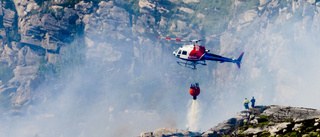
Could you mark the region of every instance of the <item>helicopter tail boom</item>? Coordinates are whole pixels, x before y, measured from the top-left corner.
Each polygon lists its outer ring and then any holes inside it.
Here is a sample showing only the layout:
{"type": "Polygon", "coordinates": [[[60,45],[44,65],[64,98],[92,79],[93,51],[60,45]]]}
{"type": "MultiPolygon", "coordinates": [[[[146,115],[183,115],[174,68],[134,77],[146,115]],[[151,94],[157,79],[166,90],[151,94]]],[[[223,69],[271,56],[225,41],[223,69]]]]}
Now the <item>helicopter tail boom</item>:
{"type": "Polygon", "coordinates": [[[235,60],[235,64],[236,63],[238,68],[240,69],[241,65],[240,67],[241,63],[241,62],[244,52],[242,52],[238,58],[238,59],[235,60]]]}

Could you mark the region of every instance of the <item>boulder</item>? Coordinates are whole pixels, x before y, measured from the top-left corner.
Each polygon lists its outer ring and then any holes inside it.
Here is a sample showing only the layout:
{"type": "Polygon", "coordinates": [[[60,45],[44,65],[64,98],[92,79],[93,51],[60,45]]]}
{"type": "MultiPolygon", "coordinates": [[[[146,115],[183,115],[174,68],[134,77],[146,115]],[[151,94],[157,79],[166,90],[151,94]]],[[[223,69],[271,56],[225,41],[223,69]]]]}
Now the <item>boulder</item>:
{"type": "Polygon", "coordinates": [[[184,3],[196,3],[200,2],[200,0],[183,0],[184,3]]]}
{"type": "MultiPolygon", "coordinates": [[[[203,133],[202,136],[218,136],[238,134],[245,135],[258,135],[263,132],[270,132],[271,136],[275,136],[280,131],[284,133],[290,131],[297,131],[301,127],[302,123],[296,123],[296,124],[289,122],[284,122],[290,119],[296,120],[298,119],[300,120],[295,122],[300,122],[314,118],[316,122],[318,116],[319,118],[320,116],[319,110],[310,109],[308,108],[288,107],[272,105],[268,107],[266,106],[258,106],[255,108],[251,108],[247,110],[241,112],[229,119],[223,122],[203,133]],[[237,130],[242,127],[244,123],[249,124],[255,128],[248,128],[243,131],[239,133],[237,130]],[[269,119],[269,125],[263,125],[257,126],[262,122],[266,123],[269,119]],[[268,117],[267,119],[263,118],[263,119],[258,116],[260,115],[264,115],[268,117]],[[254,110],[258,108],[261,110],[260,113],[256,113],[254,110]],[[254,113],[254,119],[252,115],[252,114],[254,113]],[[254,120],[249,121],[249,119],[253,119],[254,120]],[[293,129],[287,129],[291,127],[293,129]]],[[[312,126],[318,126],[317,122],[314,123],[317,124],[312,126]]]]}
{"type": "Polygon", "coordinates": [[[260,127],[258,128],[249,128],[241,133],[242,134],[256,134],[260,133],[264,131],[267,131],[269,129],[265,127],[260,127]]]}
{"type": "Polygon", "coordinates": [[[320,116],[320,111],[318,110],[307,108],[286,107],[282,106],[270,106],[270,108],[266,110],[261,114],[264,115],[265,115],[272,119],[274,121],[280,121],[286,119],[291,119],[295,121],[297,121],[301,119],[309,119],[316,118],[320,116]]]}
{"type": "Polygon", "coordinates": [[[149,11],[154,11],[156,6],[155,7],[155,2],[151,0],[139,0],[139,4],[138,2],[140,9],[140,13],[149,13],[149,11]]]}
{"type": "Polygon", "coordinates": [[[93,3],[91,2],[87,2],[81,1],[75,5],[75,9],[79,14],[80,15],[91,14],[93,11],[93,3]]]}
{"type": "Polygon", "coordinates": [[[289,122],[283,122],[285,123],[280,123],[276,124],[273,126],[269,127],[269,129],[271,136],[275,136],[278,131],[279,133],[279,131],[284,129],[288,127],[286,126],[290,124],[289,122]]]}
{"type": "Polygon", "coordinates": [[[107,2],[103,1],[99,3],[99,7],[97,11],[93,14],[88,14],[84,16],[83,17],[84,27],[85,25],[84,31],[86,35],[88,38],[96,41],[100,41],[104,42],[107,36],[111,41],[112,38],[112,41],[117,40],[121,40],[125,39],[124,35],[125,37],[131,31],[129,14],[125,9],[115,6],[113,2],[111,1],[107,2]]]}
{"type": "Polygon", "coordinates": [[[15,11],[8,9],[4,9],[3,16],[3,26],[9,28],[13,27],[14,26],[15,18],[15,13],[16,15],[15,11]]]}
{"type": "Polygon", "coordinates": [[[195,136],[199,135],[199,133],[187,131],[188,130],[184,130],[172,128],[160,128],[162,129],[158,129],[152,132],[142,133],[141,132],[141,137],[156,137],[173,136],[195,136]]]}

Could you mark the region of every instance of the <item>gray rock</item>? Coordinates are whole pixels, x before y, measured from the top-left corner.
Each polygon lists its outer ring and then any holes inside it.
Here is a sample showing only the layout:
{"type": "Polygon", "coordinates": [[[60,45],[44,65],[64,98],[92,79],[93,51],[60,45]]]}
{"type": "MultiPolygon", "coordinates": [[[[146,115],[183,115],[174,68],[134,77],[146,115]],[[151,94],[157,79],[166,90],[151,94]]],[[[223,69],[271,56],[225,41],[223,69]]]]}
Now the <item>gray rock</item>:
{"type": "Polygon", "coordinates": [[[271,121],[269,122],[269,126],[274,126],[275,124],[275,122],[271,121]]]}
{"type": "Polygon", "coordinates": [[[270,0],[259,0],[260,6],[262,6],[268,3],[270,0]]]}
{"type": "Polygon", "coordinates": [[[6,34],[5,29],[0,29],[0,36],[1,38],[0,39],[2,44],[4,38],[5,40],[6,38],[6,34]]]}
{"type": "Polygon", "coordinates": [[[0,7],[0,16],[3,16],[3,7],[1,2],[0,7]]]}
{"type": "Polygon", "coordinates": [[[302,125],[302,123],[298,124],[295,124],[293,128],[291,129],[294,131],[298,131],[299,129],[302,125]]]}
{"type": "Polygon", "coordinates": [[[9,9],[4,9],[3,23],[4,27],[11,28],[9,27],[13,27],[15,20],[15,14],[17,14],[13,11],[9,9]]]}
{"type": "Polygon", "coordinates": [[[125,9],[115,6],[114,5],[112,1],[107,2],[103,1],[99,3],[99,8],[96,12],[95,14],[85,15],[82,20],[85,24],[85,28],[84,30],[86,34],[86,36],[90,39],[99,40],[103,40],[107,37],[111,39],[118,40],[123,40],[128,33],[130,34],[131,28],[129,28],[130,24],[130,21],[129,14],[125,9]]]}
{"type": "Polygon", "coordinates": [[[159,31],[162,32],[166,30],[168,25],[168,19],[164,17],[161,17],[161,19],[159,23],[159,31]]]}
{"type": "Polygon", "coordinates": [[[13,106],[18,108],[23,106],[24,105],[29,103],[31,99],[32,94],[32,90],[36,87],[32,86],[34,83],[34,82],[38,81],[38,79],[34,74],[36,73],[37,67],[38,66],[28,66],[24,67],[18,66],[14,69],[14,78],[13,78],[8,82],[15,88],[17,88],[17,91],[12,93],[12,96],[11,101],[13,105],[13,106]]]}
{"type": "Polygon", "coordinates": [[[267,131],[269,129],[265,127],[260,127],[258,128],[249,128],[241,133],[244,134],[256,134],[260,133],[264,131],[267,131]]]}
{"type": "MultiPolygon", "coordinates": [[[[300,121],[313,118],[320,117],[319,110],[310,109],[306,108],[284,107],[285,106],[272,106],[268,107],[264,106],[256,106],[261,109],[261,115],[266,115],[272,121],[270,121],[268,126],[264,126],[255,128],[249,128],[241,133],[242,134],[256,134],[260,133],[264,131],[269,131],[271,134],[271,136],[275,136],[277,132],[281,131],[286,132],[288,131],[287,126],[288,125],[292,123],[288,122],[282,122],[290,118],[295,119],[299,119],[300,121]]],[[[236,115],[230,119],[223,122],[203,133],[202,136],[206,136],[217,135],[217,136],[230,135],[233,133],[235,133],[238,127],[242,126],[244,122],[252,117],[254,117],[250,115],[255,111],[252,110],[255,110],[251,108],[249,109],[241,112],[236,115]]],[[[259,117],[255,116],[256,118],[250,121],[248,123],[255,124],[259,123],[259,117]]],[[[295,124],[292,130],[297,131],[302,124],[295,124]]],[[[257,114],[259,113],[254,112],[257,114]]]]}
{"type": "Polygon", "coordinates": [[[203,134],[203,136],[218,135],[227,135],[235,131],[237,127],[243,125],[244,121],[245,121],[249,118],[250,114],[250,111],[248,110],[246,110],[239,113],[228,120],[224,121],[216,126],[210,129],[203,134]]]}
{"type": "Polygon", "coordinates": [[[146,14],[142,14],[144,15],[140,16],[136,22],[136,23],[133,27],[134,32],[134,36],[136,36],[146,33],[154,33],[153,29],[152,28],[154,24],[155,26],[155,18],[153,16],[146,14]]]}
{"type": "Polygon", "coordinates": [[[18,16],[21,18],[25,17],[30,12],[33,10],[38,10],[39,8],[39,7],[35,2],[34,0],[24,1],[26,0],[13,0],[14,3],[17,11],[18,16]]]}
{"type": "Polygon", "coordinates": [[[285,119],[291,119],[295,121],[299,120],[300,119],[310,119],[315,118],[320,116],[320,111],[318,110],[307,108],[296,108],[292,107],[276,106],[270,106],[270,109],[268,109],[261,114],[264,115],[265,115],[272,119],[272,120],[277,121],[285,119]]]}
{"type": "Polygon", "coordinates": [[[146,13],[153,12],[155,10],[156,6],[156,4],[155,6],[156,2],[151,0],[139,0],[139,4],[138,2],[140,9],[140,13],[146,13]]]}
{"type": "Polygon", "coordinates": [[[153,137],[153,133],[151,132],[142,132],[140,135],[140,137],[153,137]]]}
{"type": "Polygon", "coordinates": [[[80,15],[91,14],[93,11],[93,3],[91,2],[87,2],[81,1],[75,5],[75,9],[78,13],[80,15]]]}
{"type": "Polygon", "coordinates": [[[25,62],[26,60],[25,64],[26,63],[25,65],[30,66],[37,66],[40,58],[41,57],[37,55],[37,53],[29,48],[28,47],[27,52],[24,57],[25,57],[25,62]]]}
{"type": "Polygon", "coordinates": [[[249,119],[250,121],[254,119],[255,117],[255,115],[251,114],[249,117],[249,119]]]}
{"type": "Polygon", "coordinates": [[[7,62],[9,66],[13,65],[14,64],[16,59],[16,55],[17,51],[12,50],[8,44],[5,44],[3,48],[3,52],[1,54],[0,58],[0,62],[7,62]]]}
{"type": "Polygon", "coordinates": [[[249,122],[253,125],[257,125],[259,123],[257,119],[254,119],[249,122]]]}
{"type": "Polygon", "coordinates": [[[196,133],[185,130],[178,129],[172,128],[164,128],[156,130],[155,130],[152,135],[155,137],[171,136],[196,136],[200,134],[198,133],[196,133]]]}

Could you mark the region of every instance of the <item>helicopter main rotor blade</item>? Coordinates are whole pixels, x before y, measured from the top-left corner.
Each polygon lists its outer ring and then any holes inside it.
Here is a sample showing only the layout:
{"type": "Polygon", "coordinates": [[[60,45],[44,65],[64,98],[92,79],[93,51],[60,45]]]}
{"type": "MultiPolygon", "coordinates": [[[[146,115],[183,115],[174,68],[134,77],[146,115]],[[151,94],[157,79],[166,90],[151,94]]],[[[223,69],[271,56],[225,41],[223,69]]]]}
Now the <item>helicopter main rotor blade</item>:
{"type": "Polygon", "coordinates": [[[172,40],[177,41],[190,42],[194,44],[199,43],[197,42],[203,41],[198,39],[190,40],[186,40],[174,38],[166,37],[156,36],[156,38],[163,39],[172,40]]]}
{"type": "Polygon", "coordinates": [[[166,37],[156,36],[156,38],[163,39],[171,40],[178,41],[188,41],[186,40],[179,39],[175,38],[172,38],[166,37]]]}

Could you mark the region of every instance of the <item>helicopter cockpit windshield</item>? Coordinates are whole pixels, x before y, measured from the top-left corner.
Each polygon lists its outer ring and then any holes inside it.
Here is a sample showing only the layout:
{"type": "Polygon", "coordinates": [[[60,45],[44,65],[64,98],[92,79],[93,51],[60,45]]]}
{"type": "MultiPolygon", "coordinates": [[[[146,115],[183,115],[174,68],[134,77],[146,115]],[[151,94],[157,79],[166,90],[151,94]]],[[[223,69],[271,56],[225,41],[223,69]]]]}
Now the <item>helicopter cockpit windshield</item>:
{"type": "Polygon", "coordinates": [[[176,56],[181,54],[181,50],[180,49],[177,49],[172,53],[176,56]]]}

